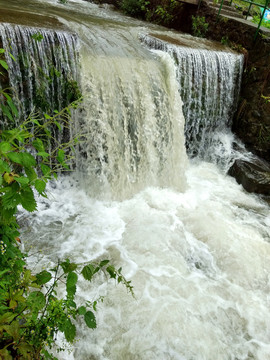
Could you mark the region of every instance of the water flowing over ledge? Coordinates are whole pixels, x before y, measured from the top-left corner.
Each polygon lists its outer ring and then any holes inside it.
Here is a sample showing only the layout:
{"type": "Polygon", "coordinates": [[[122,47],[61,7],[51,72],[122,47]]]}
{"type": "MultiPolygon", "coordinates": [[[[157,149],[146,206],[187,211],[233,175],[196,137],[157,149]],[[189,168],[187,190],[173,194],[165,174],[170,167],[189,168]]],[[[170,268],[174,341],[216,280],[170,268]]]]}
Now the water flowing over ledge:
{"type": "Polygon", "coordinates": [[[193,156],[198,155],[202,158],[206,158],[209,153],[209,147],[213,149],[213,137],[215,132],[223,132],[231,126],[233,115],[236,109],[243,67],[243,55],[236,54],[232,52],[203,49],[171,44],[155,37],[149,35],[145,35],[140,38],[150,49],[158,49],[170,54],[176,65],[176,75],[181,96],[183,103],[183,111],[185,119],[185,129],[186,145],[189,155],[193,156]]]}
{"type": "Polygon", "coordinates": [[[73,82],[79,81],[79,77],[78,66],[79,62],[78,53],[78,41],[77,36],[67,32],[48,30],[1,23],[0,26],[0,35],[3,45],[7,52],[11,52],[15,60],[8,56],[6,58],[9,68],[9,86],[15,90],[16,99],[15,101],[20,114],[20,118],[24,117],[24,119],[32,112],[38,110],[45,112],[50,112],[54,110],[60,110],[66,106],[72,100],[71,87],[73,82]]]}
{"type": "Polygon", "coordinates": [[[82,84],[85,89],[85,116],[81,126],[85,135],[85,140],[77,161],[78,168],[84,176],[87,188],[95,193],[111,194],[115,198],[126,198],[148,186],[169,186],[182,191],[185,187],[185,178],[184,173],[187,161],[185,152],[183,131],[184,119],[181,108],[181,101],[175,76],[174,64],[169,55],[160,52],[148,58],[142,58],[137,60],[132,57],[101,57],[97,56],[82,57],[82,70],[85,74],[82,78],[82,84]]]}

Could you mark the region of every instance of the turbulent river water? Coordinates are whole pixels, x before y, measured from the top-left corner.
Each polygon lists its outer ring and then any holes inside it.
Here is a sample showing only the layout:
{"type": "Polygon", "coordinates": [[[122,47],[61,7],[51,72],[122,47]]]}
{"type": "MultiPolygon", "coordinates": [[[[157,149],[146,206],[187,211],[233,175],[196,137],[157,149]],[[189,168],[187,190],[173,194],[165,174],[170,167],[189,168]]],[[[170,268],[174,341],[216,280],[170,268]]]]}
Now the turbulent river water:
{"type": "MultiPolygon", "coordinates": [[[[104,301],[99,304],[97,315],[98,328],[93,332],[81,325],[78,330],[78,339],[70,350],[56,355],[63,360],[265,360],[270,359],[270,283],[269,206],[256,195],[246,193],[226,172],[236,157],[250,157],[228,129],[230,112],[218,114],[218,126],[207,125],[208,114],[202,122],[194,115],[186,130],[192,135],[192,122],[199,124],[195,136],[186,135],[199,146],[188,145],[196,156],[190,160],[185,151],[185,119],[182,113],[182,102],[179,91],[179,79],[172,54],[164,45],[152,51],[142,37],[154,33],[164,40],[164,35],[192,48],[220,51],[213,44],[130,19],[108,9],[78,0],[62,5],[54,1],[0,1],[0,6],[35,14],[56,16],[60,22],[78,34],[81,81],[84,98],[84,111],[76,117],[75,128],[84,134],[84,142],[77,153],[77,172],[61,178],[49,187],[48,199],[39,199],[38,212],[30,216],[21,215],[21,220],[25,225],[23,236],[24,245],[27,249],[42,250],[42,256],[32,255],[31,266],[37,269],[66,256],[78,262],[93,260],[110,259],[133,283],[136,299],[132,298],[121,285],[97,279],[95,286],[79,283],[79,301],[104,296],[104,301]],[[199,135],[205,126],[212,140],[199,135]]],[[[230,71],[237,62],[227,55],[229,68],[223,68],[219,51],[217,55],[210,55],[213,69],[222,69],[224,76],[234,77],[230,71]]],[[[216,88],[208,103],[213,109],[218,93],[224,108],[232,105],[224,104],[225,95],[216,88]]],[[[201,71],[207,69],[203,52],[201,71]]],[[[184,114],[188,106],[186,101],[183,108],[184,114]]]]}

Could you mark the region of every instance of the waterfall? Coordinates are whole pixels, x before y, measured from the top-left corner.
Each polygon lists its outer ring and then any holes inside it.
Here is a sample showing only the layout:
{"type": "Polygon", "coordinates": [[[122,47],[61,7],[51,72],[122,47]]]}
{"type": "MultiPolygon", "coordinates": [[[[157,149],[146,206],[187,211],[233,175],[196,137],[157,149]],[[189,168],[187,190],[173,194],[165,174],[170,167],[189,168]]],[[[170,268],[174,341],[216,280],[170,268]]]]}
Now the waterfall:
{"type": "MultiPolygon", "coordinates": [[[[269,206],[259,197],[247,193],[230,177],[225,175],[216,158],[224,158],[224,143],[231,135],[227,126],[231,120],[240,81],[242,57],[227,51],[203,49],[202,39],[197,47],[192,45],[198,40],[182,34],[173,34],[177,41],[192,44],[191,49],[159,40],[150,45],[151,36],[141,34],[152,33],[164,38],[173,35],[169,30],[134,20],[85,1],[73,0],[64,5],[54,0],[24,0],[22,6],[15,0],[10,0],[5,6],[56,16],[78,36],[60,32],[45,32],[53,50],[42,48],[43,59],[34,60],[46,62],[47,52],[54,53],[60,35],[73,45],[69,47],[76,58],[68,66],[76,63],[77,36],[79,41],[80,74],[82,91],[84,99],[83,110],[74,121],[83,138],[78,149],[76,173],[58,177],[57,181],[48,185],[48,198],[38,198],[38,211],[27,215],[27,224],[22,231],[21,239],[26,251],[30,252],[29,266],[38,271],[45,267],[53,268],[58,259],[68,258],[77,263],[107,259],[131,281],[134,288],[136,299],[128,295],[124,288],[112,281],[106,282],[102,274],[91,283],[78,280],[78,305],[102,296],[103,301],[97,304],[97,329],[93,331],[78,323],[76,342],[67,351],[54,354],[62,360],[268,360],[270,352],[270,315],[269,311],[270,271],[270,225],[269,206]],[[190,156],[198,155],[194,161],[187,158],[185,150],[185,135],[190,156]],[[219,153],[218,143],[224,141],[219,153]]],[[[232,141],[228,141],[227,148],[228,158],[235,156],[232,141]]],[[[63,68],[68,67],[65,61],[71,58],[69,53],[61,61],[63,68]]],[[[35,68],[31,67],[29,74],[33,85],[35,68]]],[[[18,219],[26,225],[25,214],[21,212],[18,219]]],[[[42,41],[31,45],[34,49],[43,47],[42,41]]],[[[66,344],[58,338],[59,345],[66,348],[66,344]]],[[[25,33],[33,30],[22,28],[25,33]]]]}
{"type": "MultiPolygon", "coordinates": [[[[81,180],[90,193],[119,199],[128,197],[147,186],[169,186],[182,191],[185,186],[184,171],[186,164],[183,133],[184,119],[181,108],[181,101],[175,77],[175,67],[169,55],[157,52],[150,60],[143,60],[139,68],[135,59],[114,57],[101,58],[95,55],[99,45],[94,49],[87,49],[87,56],[81,58],[84,75],[81,81],[84,94],[83,114],[75,122],[74,126],[83,136],[77,156],[76,164],[81,176],[81,180]]],[[[7,57],[11,87],[15,89],[20,106],[21,114],[26,115],[37,108],[47,112],[51,110],[59,110],[69,103],[68,85],[79,78],[78,65],[79,61],[77,36],[69,33],[2,24],[0,28],[0,35],[7,50],[11,48],[15,61],[7,57]],[[35,37],[40,36],[40,41],[35,37]]],[[[98,44],[98,35],[94,33],[87,34],[98,44]]],[[[110,51],[105,48],[101,51],[110,51]]]]}
{"type": "Polygon", "coordinates": [[[66,106],[73,100],[76,84],[79,80],[78,63],[78,43],[76,35],[67,32],[46,30],[2,23],[0,26],[0,36],[2,40],[4,49],[12,54],[15,60],[9,56],[5,56],[9,67],[9,85],[15,93],[14,100],[19,112],[19,118],[26,118],[32,112],[37,111],[41,111],[52,114],[54,110],[60,110],[66,106]]]}
{"type": "Polygon", "coordinates": [[[240,87],[243,65],[243,55],[236,54],[231,52],[210,50],[197,48],[191,48],[168,43],[151,35],[145,35],[140,38],[150,49],[159,49],[171,55],[176,65],[176,75],[183,104],[183,111],[185,118],[185,133],[187,150],[190,156],[194,156],[198,155],[203,159],[211,158],[211,151],[213,151],[213,145],[218,139],[214,136],[218,132],[224,132],[231,126],[234,113],[236,109],[240,87]]]}

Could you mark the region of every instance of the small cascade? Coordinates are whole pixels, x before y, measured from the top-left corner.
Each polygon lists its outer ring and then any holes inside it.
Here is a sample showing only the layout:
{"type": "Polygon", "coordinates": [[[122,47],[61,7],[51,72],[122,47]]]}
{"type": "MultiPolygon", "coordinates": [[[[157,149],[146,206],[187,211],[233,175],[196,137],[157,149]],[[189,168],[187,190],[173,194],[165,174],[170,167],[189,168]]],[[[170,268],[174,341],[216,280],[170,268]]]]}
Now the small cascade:
{"type": "Polygon", "coordinates": [[[19,112],[19,118],[23,117],[25,119],[31,112],[40,111],[48,113],[62,109],[75,99],[79,90],[77,84],[79,80],[78,63],[78,43],[76,35],[67,32],[47,30],[27,27],[2,23],[0,26],[0,35],[5,49],[12,54],[15,59],[14,61],[10,56],[5,56],[9,67],[9,84],[15,93],[15,102],[19,112]]]}
{"type": "Polygon", "coordinates": [[[212,147],[214,142],[220,141],[219,136],[215,135],[219,132],[226,131],[227,127],[231,125],[232,118],[236,108],[240,87],[243,64],[243,55],[241,55],[230,52],[191,48],[184,46],[174,45],[152,36],[145,35],[140,38],[149,48],[161,50],[169,54],[173,58],[176,65],[176,74],[180,92],[183,103],[183,111],[185,118],[185,129],[186,145],[188,153],[191,157],[199,155],[200,157],[208,160],[211,155],[210,147],[212,147]]]}

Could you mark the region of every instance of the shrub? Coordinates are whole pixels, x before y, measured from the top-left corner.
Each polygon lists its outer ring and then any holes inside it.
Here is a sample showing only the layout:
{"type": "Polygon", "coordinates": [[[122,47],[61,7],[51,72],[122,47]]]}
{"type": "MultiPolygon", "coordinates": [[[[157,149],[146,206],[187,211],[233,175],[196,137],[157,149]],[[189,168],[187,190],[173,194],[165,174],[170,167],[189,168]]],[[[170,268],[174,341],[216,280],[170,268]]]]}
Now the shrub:
{"type": "Polygon", "coordinates": [[[205,21],[205,17],[196,16],[192,16],[192,27],[193,35],[197,37],[205,37],[208,30],[208,28],[209,24],[205,21]]]}

